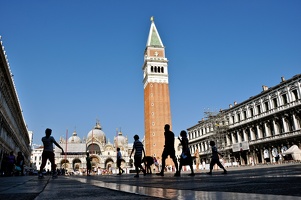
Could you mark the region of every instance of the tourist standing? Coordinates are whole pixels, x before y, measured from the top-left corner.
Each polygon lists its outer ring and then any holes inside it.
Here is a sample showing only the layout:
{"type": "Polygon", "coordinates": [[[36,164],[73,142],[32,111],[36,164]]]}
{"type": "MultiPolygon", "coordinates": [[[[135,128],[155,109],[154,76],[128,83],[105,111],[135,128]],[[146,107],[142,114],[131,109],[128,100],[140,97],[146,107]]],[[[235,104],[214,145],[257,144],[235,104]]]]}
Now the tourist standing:
{"type": "Polygon", "coordinates": [[[91,162],[91,157],[89,156],[89,152],[87,152],[86,155],[86,162],[87,172],[87,176],[90,176],[91,174],[92,167],[91,162]]]}
{"type": "Polygon", "coordinates": [[[122,156],[120,150],[119,146],[117,149],[117,161],[118,175],[122,175],[120,174],[124,173],[124,171],[121,167],[122,156]]]}
{"type": "Polygon", "coordinates": [[[195,152],[196,153],[194,153],[196,165],[196,170],[198,173],[199,169],[200,161],[199,152],[197,148],[195,152]]]}
{"type": "Polygon", "coordinates": [[[43,174],[42,173],[48,159],[50,159],[49,160],[51,164],[52,177],[55,178],[57,177],[56,167],[55,160],[55,156],[53,150],[53,144],[54,144],[59,148],[62,150],[62,154],[64,154],[64,150],[63,149],[56,141],[51,135],[52,131],[51,129],[47,128],[45,131],[45,136],[41,139],[44,147],[42,155],[42,162],[40,168],[39,174],[39,178],[43,178],[43,174]]]}

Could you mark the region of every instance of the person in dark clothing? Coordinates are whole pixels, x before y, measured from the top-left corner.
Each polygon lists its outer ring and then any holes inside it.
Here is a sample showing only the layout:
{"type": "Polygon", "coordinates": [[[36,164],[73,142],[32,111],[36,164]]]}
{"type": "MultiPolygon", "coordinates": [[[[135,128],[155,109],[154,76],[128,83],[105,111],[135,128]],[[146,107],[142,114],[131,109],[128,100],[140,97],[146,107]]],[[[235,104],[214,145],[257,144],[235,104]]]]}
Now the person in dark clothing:
{"type": "Polygon", "coordinates": [[[7,174],[8,176],[12,176],[14,172],[14,166],[16,162],[15,155],[14,157],[14,153],[15,152],[11,151],[8,157],[7,170],[7,174]]]}
{"type": "Polygon", "coordinates": [[[141,162],[142,164],[142,151],[145,158],[145,151],[143,145],[139,140],[139,136],[137,135],[135,135],[134,138],[135,141],[134,142],[132,151],[130,155],[130,159],[133,152],[135,151],[134,158],[134,167],[135,165],[136,175],[133,177],[138,178],[139,176],[139,167],[143,172],[145,177],[146,173],[146,171],[147,170],[143,169],[141,162]]]}
{"type": "Polygon", "coordinates": [[[176,176],[180,176],[180,171],[181,173],[182,166],[187,165],[189,165],[191,170],[191,173],[187,176],[195,176],[192,163],[193,164],[191,155],[190,151],[188,147],[188,140],[186,131],[182,130],[180,134],[180,135],[182,138],[182,140],[179,136],[178,139],[180,140],[182,147],[182,153],[180,158],[180,162],[179,171],[174,175],[176,176]]]}
{"type": "Polygon", "coordinates": [[[117,161],[118,175],[120,175],[124,173],[124,171],[121,167],[122,157],[119,146],[117,149],[117,161]]]}
{"type": "Polygon", "coordinates": [[[52,130],[48,128],[45,131],[45,136],[41,139],[44,147],[42,155],[42,162],[40,168],[39,175],[38,173],[39,178],[43,178],[43,173],[42,173],[48,159],[51,163],[51,167],[52,175],[53,178],[56,178],[58,174],[56,170],[55,157],[53,150],[53,144],[54,144],[62,150],[62,154],[64,154],[64,150],[63,149],[56,141],[51,135],[52,131],[52,130]]]}
{"type": "Polygon", "coordinates": [[[176,169],[176,173],[175,176],[178,172],[178,166],[177,159],[175,153],[174,142],[175,136],[173,132],[171,131],[170,130],[170,125],[168,124],[167,123],[164,127],[165,133],[164,131],[165,141],[164,149],[162,155],[162,165],[161,172],[155,174],[163,177],[164,176],[165,162],[165,161],[168,156],[168,154],[173,161],[176,169]]]}
{"type": "Polygon", "coordinates": [[[23,177],[24,175],[24,157],[22,153],[22,152],[19,151],[17,157],[16,162],[16,166],[20,167],[21,170],[20,173],[23,177]]]}
{"type": "Polygon", "coordinates": [[[86,162],[87,172],[87,176],[90,176],[91,174],[92,167],[91,162],[91,156],[90,158],[88,151],[86,154],[86,162]]]}
{"type": "Polygon", "coordinates": [[[216,164],[222,169],[224,170],[223,174],[227,174],[227,172],[223,165],[220,163],[219,159],[219,155],[223,156],[222,155],[222,154],[217,151],[217,146],[216,148],[215,143],[214,141],[210,141],[210,145],[212,148],[212,153],[210,165],[210,172],[209,172],[206,174],[212,175],[213,166],[216,164]]]}

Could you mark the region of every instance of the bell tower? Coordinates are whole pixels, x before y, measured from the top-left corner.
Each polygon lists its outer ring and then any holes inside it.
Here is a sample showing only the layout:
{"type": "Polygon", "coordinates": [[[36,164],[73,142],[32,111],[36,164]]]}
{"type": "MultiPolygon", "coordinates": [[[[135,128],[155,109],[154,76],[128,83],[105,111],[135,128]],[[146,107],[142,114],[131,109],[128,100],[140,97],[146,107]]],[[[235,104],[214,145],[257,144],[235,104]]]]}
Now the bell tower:
{"type": "Polygon", "coordinates": [[[147,42],[145,51],[144,52],[143,76],[144,92],[144,107],[145,141],[145,150],[147,155],[150,156],[161,157],[164,146],[165,139],[164,136],[164,125],[169,123],[172,127],[171,121],[170,100],[169,92],[168,73],[168,61],[165,55],[165,48],[162,42],[154,22],[154,18],[151,16],[151,24],[147,42]]]}

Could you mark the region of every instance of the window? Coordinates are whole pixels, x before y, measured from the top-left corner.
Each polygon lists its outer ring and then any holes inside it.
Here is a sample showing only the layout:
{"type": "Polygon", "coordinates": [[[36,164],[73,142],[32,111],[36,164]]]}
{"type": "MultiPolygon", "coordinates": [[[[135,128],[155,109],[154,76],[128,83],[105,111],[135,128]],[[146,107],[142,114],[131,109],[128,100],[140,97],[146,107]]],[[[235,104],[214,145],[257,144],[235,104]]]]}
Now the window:
{"type": "Polygon", "coordinates": [[[261,109],[260,105],[257,105],[257,114],[261,114],[261,109]]]}
{"type": "Polygon", "coordinates": [[[286,105],[288,103],[287,99],[287,95],[285,94],[283,94],[282,97],[283,105],[286,105]]]}
{"type": "Polygon", "coordinates": [[[273,108],[277,108],[278,106],[277,99],[275,97],[273,100],[273,108]]]}
{"type": "Polygon", "coordinates": [[[243,115],[244,119],[247,119],[247,112],[245,111],[244,110],[243,115]]]}
{"type": "Polygon", "coordinates": [[[265,109],[265,111],[268,111],[269,110],[269,106],[268,102],[266,102],[264,103],[265,109]]]}
{"type": "Polygon", "coordinates": [[[292,100],[295,101],[298,99],[299,99],[298,96],[297,90],[293,90],[292,93],[292,100]]]}
{"type": "Polygon", "coordinates": [[[240,121],[240,114],[237,115],[238,121],[239,123],[240,121]]]}
{"type": "Polygon", "coordinates": [[[236,117],[232,116],[233,125],[235,122],[235,118],[236,117]]]}
{"type": "Polygon", "coordinates": [[[250,108],[250,116],[253,117],[254,116],[253,109],[254,108],[250,108]]]}

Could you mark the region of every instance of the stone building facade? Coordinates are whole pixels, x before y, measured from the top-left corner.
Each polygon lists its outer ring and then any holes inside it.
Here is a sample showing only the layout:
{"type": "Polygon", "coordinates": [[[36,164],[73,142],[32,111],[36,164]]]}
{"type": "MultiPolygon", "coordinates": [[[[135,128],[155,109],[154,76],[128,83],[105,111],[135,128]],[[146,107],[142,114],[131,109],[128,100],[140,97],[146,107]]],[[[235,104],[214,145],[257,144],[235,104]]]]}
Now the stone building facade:
{"type": "Polygon", "coordinates": [[[22,110],[14,82],[13,77],[5,50],[0,35],[0,162],[2,165],[3,157],[4,155],[13,152],[16,157],[19,151],[21,151],[25,158],[25,165],[30,165],[30,160],[31,150],[30,145],[31,141],[30,140],[29,135],[22,111],[22,110]]]}
{"type": "Polygon", "coordinates": [[[222,110],[218,113],[210,113],[207,118],[200,121],[195,125],[187,129],[190,143],[189,146],[193,154],[197,148],[200,152],[200,158],[208,162],[211,154],[211,150],[208,144],[210,140],[216,141],[217,147],[224,155],[224,159],[225,163],[230,165],[234,163],[242,165],[250,165],[271,162],[275,162],[279,159],[286,160],[290,159],[289,156],[283,156],[283,152],[294,144],[301,148],[301,73],[287,80],[282,77],[280,84],[270,88],[263,86],[261,93],[256,95],[241,103],[234,102],[234,105],[230,105],[228,109],[222,110]]]}

